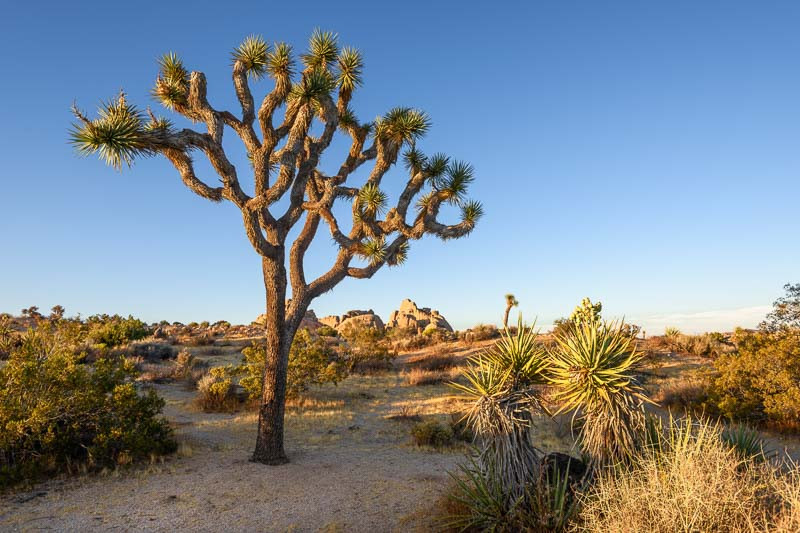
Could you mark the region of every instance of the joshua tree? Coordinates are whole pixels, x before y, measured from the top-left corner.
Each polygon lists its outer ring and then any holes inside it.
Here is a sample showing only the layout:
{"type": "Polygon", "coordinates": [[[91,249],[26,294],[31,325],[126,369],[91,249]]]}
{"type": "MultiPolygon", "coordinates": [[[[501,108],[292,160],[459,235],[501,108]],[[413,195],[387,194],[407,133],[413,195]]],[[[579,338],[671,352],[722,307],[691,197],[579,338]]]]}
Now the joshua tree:
{"type": "Polygon", "coordinates": [[[506,306],[503,321],[504,328],[508,330],[508,319],[511,308],[519,305],[519,303],[513,294],[505,294],[506,306]]]}
{"type": "Polygon", "coordinates": [[[168,109],[205,126],[205,132],[175,128],[170,121],[136,109],[122,93],[113,101],[101,105],[98,118],[91,120],[76,107],[72,108],[77,119],[70,136],[81,154],[95,154],[118,170],[140,156],[163,155],[172,163],[191,192],[212,201],[228,200],[239,208],[250,243],[261,258],[266,295],[265,337],[267,358],[259,412],[258,435],[252,460],[273,465],[287,461],[282,440],[288,356],[295,333],[312,300],[347,278],[369,278],[384,265],[396,266],[405,262],[410,242],[430,234],[446,240],[469,235],[482,213],[481,203],[465,199],[467,188],[473,179],[473,167],[440,154],[425,156],[415,145],[431,126],[426,113],[407,107],[394,108],[372,122],[360,122],[349,106],[354,90],[361,85],[362,55],[352,47],[339,48],[336,34],[314,31],[307,54],[301,55],[302,67],[296,76],[292,49],[286,43],[267,44],[259,35],[246,38],[232,53],[232,79],[241,114],[215,109],[207,99],[207,83],[203,72],[189,72],[175,53],[163,55],[152,95],[168,109]],[[323,221],[339,249],[331,268],[315,280],[305,278],[304,256],[323,221]],[[232,129],[245,146],[253,179],[252,192],[246,192],[237,169],[222,147],[225,127],[232,129]],[[349,153],[336,172],[328,175],[317,166],[338,130],[350,139],[349,153]],[[388,209],[388,197],[380,185],[401,156],[409,175],[394,207],[388,209]],[[202,151],[220,178],[221,186],[213,186],[196,175],[191,154],[202,151]],[[332,208],[338,199],[352,203],[352,228],[345,234],[332,208]],[[249,83],[268,74],[275,84],[257,105],[249,83]],[[448,204],[460,207],[461,221],[447,226],[439,220],[440,208],[448,204]],[[368,177],[358,186],[348,183],[348,178],[369,161],[368,177]],[[286,238],[303,218],[302,227],[292,243],[286,238]],[[314,122],[319,123],[319,137],[312,134],[314,122]]]}
{"type": "Polygon", "coordinates": [[[59,320],[63,318],[65,313],[65,308],[60,305],[54,305],[51,309],[50,319],[55,320],[59,320]]]}

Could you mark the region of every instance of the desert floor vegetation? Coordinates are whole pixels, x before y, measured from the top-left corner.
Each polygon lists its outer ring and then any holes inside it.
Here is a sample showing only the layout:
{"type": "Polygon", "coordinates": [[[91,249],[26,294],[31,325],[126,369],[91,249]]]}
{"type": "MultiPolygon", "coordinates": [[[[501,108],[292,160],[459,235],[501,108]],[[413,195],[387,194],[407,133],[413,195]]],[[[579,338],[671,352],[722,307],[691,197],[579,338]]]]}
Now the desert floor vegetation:
{"type": "MultiPolygon", "coordinates": [[[[51,479],[17,483],[0,497],[0,529],[32,529],[45,522],[54,529],[81,530],[133,529],[145,524],[154,529],[221,528],[248,530],[270,524],[269,530],[452,530],[627,531],[631,530],[674,531],[795,531],[798,524],[798,473],[792,461],[800,460],[800,439],[764,424],[730,423],[722,413],[703,408],[715,399],[710,388],[722,374],[718,365],[725,357],[674,350],[665,340],[636,338],[621,324],[602,325],[598,305],[587,300],[559,327],[560,334],[538,334],[521,324],[480,341],[461,333],[425,343],[403,343],[418,334],[390,335],[355,330],[341,335],[301,333],[290,357],[293,388],[286,405],[286,427],[292,462],[276,468],[256,466],[244,459],[255,435],[258,410],[249,399],[261,364],[259,342],[239,326],[229,326],[208,345],[191,341],[215,326],[161,325],[170,342],[152,336],[132,338],[113,347],[98,346],[87,327],[63,322],[73,336],[73,353],[92,352],[77,365],[94,365],[113,357],[129,366],[128,381],[141,398],[155,398],[172,444],[153,453],[121,453],[97,464],[77,461],[46,471],[51,479]],[[575,369],[600,364],[622,381],[609,383],[610,389],[576,388],[575,369]],[[604,409],[588,402],[622,385],[627,396],[611,406],[624,425],[609,424],[604,409]],[[526,466],[511,451],[523,438],[534,446],[525,448],[526,466]],[[494,433],[496,423],[510,424],[511,440],[494,433]],[[252,495],[253,505],[241,506],[242,490],[252,495]],[[604,345],[600,359],[592,359],[591,346],[604,345]],[[637,382],[626,386],[629,368],[637,382]],[[692,501],[708,501],[708,505],[693,507],[692,501]],[[624,414],[632,406],[642,414],[624,414]]],[[[762,337],[773,333],[740,332],[726,337],[747,356],[775,348],[762,337]]],[[[13,354],[23,346],[21,328],[9,328],[5,320],[5,344],[13,354]]]]}
{"type": "MultiPolygon", "coordinates": [[[[44,520],[52,529],[87,530],[139,527],[142,523],[155,529],[189,528],[201,523],[210,529],[228,528],[246,530],[269,524],[271,530],[384,530],[388,527],[401,530],[428,530],[435,526],[431,514],[418,512],[437,499],[449,483],[448,471],[452,470],[469,445],[470,437],[459,422],[465,399],[443,380],[428,386],[410,385],[406,374],[417,367],[425,371],[456,373],[467,356],[487,347],[491,341],[468,345],[455,341],[400,353],[374,371],[351,373],[341,381],[311,384],[287,402],[287,438],[293,451],[291,463],[277,468],[256,467],[244,459],[255,435],[257,412],[244,401],[222,412],[205,412],[197,400],[199,383],[189,383],[184,374],[186,368],[199,369],[205,375],[246,362],[242,352],[252,345],[252,339],[219,337],[211,346],[173,344],[175,355],[167,359],[137,360],[144,370],[136,383],[141,392],[151,391],[164,401],[163,414],[173,430],[178,452],[158,461],[147,460],[123,467],[115,465],[83,475],[58,476],[48,481],[19,486],[0,497],[0,529],[36,528],[44,520]],[[243,490],[254,496],[253,505],[241,506],[243,490]],[[418,444],[414,433],[428,439],[426,433],[439,436],[418,444]],[[164,379],[141,379],[147,371],[164,379]],[[427,431],[414,430],[421,423],[427,431]]],[[[548,425],[541,428],[541,440],[552,449],[567,450],[548,425]]]]}

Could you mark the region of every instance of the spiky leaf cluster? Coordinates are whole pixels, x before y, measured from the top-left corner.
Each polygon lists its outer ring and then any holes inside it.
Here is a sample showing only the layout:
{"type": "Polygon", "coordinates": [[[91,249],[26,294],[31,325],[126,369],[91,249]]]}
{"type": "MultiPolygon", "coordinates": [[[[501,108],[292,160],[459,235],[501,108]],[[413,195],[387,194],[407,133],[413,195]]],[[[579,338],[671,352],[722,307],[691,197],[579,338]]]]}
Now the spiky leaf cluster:
{"type": "Polygon", "coordinates": [[[328,70],[329,66],[336,60],[338,53],[338,35],[332,32],[322,30],[318,28],[313,32],[309,42],[309,49],[308,53],[302,55],[302,61],[308,70],[328,70]]]}
{"type": "Polygon", "coordinates": [[[386,256],[386,261],[389,266],[399,266],[403,265],[406,261],[409,253],[410,246],[408,242],[403,242],[396,247],[392,254],[386,256]]]}
{"type": "Polygon", "coordinates": [[[443,193],[448,202],[454,204],[461,204],[465,198],[469,185],[474,179],[474,169],[470,164],[459,161],[454,161],[447,166],[446,174],[437,180],[434,186],[443,193]]]}
{"type": "Polygon", "coordinates": [[[440,153],[436,153],[427,159],[425,169],[426,175],[430,183],[435,187],[439,186],[440,184],[439,180],[448,170],[450,162],[450,158],[444,154],[440,153]]]}
{"type": "Polygon", "coordinates": [[[250,35],[232,52],[232,56],[234,63],[239,62],[244,68],[249,76],[257,79],[263,76],[268,70],[268,62],[269,46],[260,35],[250,35]]]}
{"type": "Polygon", "coordinates": [[[498,468],[497,474],[505,491],[516,498],[522,497],[526,486],[537,467],[540,452],[532,443],[530,433],[535,413],[546,412],[535,385],[544,382],[548,364],[545,351],[538,341],[536,331],[524,325],[520,316],[517,330],[513,334],[506,330],[501,340],[488,351],[470,359],[470,364],[462,375],[465,383],[453,383],[452,386],[466,394],[471,401],[465,415],[466,422],[479,438],[479,461],[484,468],[492,465],[498,468]]]}
{"type": "Polygon", "coordinates": [[[471,227],[474,227],[478,219],[482,217],[484,213],[484,209],[480,201],[475,200],[471,200],[461,204],[461,218],[464,223],[471,227]]]}
{"type": "Polygon", "coordinates": [[[412,144],[427,132],[431,124],[430,119],[427,114],[419,110],[405,107],[398,107],[392,109],[383,116],[376,119],[374,127],[374,134],[376,138],[385,141],[390,141],[399,146],[405,143],[412,144]]]}
{"type": "Polygon", "coordinates": [[[368,238],[361,242],[358,251],[358,255],[367,261],[371,264],[376,264],[382,262],[386,257],[386,245],[385,240],[382,236],[377,238],[368,238]]]}
{"type": "Polygon", "coordinates": [[[372,219],[383,214],[386,208],[388,197],[376,184],[368,183],[359,190],[357,198],[357,215],[359,219],[368,218],[372,219]]]}
{"type": "Polygon", "coordinates": [[[276,79],[283,79],[290,78],[294,73],[294,61],[291,46],[286,43],[278,42],[267,52],[266,61],[266,69],[270,76],[276,79]]]}
{"type": "Polygon", "coordinates": [[[635,450],[637,432],[643,420],[640,406],[647,400],[636,376],[637,367],[643,356],[636,350],[631,337],[625,333],[624,323],[605,323],[593,318],[578,322],[555,338],[556,347],[550,352],[552,365],[549,375],[549,382],[556,387],[556,398],[560,405],[559,412],[571,412],[583,420],[580,437],[584,449],[594,458],[602,462],[621,460],[635,450]]]}
{"type": "Polygon", "coordinates": [[[290,101],[297,103],[319,103],[322,97],[330,94],[335,86],[335,81],[329,72],[321,69],[316,69],[305,74],[297,84],[293,85],[289,97],[290,101]]]}
{"type": "Polygon", "coordinates": [[[89,121],[77,109],[73,110],[80,121],[73,124],[70,133],[70,141],[83,156],[97,153],[105,163],[119,170],[123,164],[130,166],[137,156],[150,154],[144,139],[143,117],[136,107],[128,104],[124,94],[120,93],[116,100],[104,103],[99,107],[97,119],[89,121]]]}
{"type": "Polygon", "coordinates": [[[343,91],[349,93],[362,84],[363,60],[361,53],[356,49],[349,47],[343,48],[338,57],[338,71],[337,84],[343,91]]]}
{"type": "Polygon", "coordinates": [[[189,74],[180,58],[173,52],[169,52],[161,57],[158,61],[160,69],[153,91],[153,96],[169,109],[173,109],[177,106],[181,106],[186,105],[189,87],[189,74]]]}

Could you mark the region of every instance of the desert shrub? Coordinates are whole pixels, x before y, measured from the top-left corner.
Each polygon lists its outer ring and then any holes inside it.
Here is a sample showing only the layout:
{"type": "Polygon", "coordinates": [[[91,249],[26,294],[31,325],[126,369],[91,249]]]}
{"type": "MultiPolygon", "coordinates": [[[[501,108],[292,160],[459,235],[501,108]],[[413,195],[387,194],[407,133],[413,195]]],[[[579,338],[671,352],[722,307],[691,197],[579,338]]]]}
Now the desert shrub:
{"type": "Polygon", "coordinates": [[[660,446],[643,450],[628,467],[601,470],[592,487],[583,499],[578,530],[595,532],[616,531],[641,531],[656,532],[693,531],[716,532],[770,530],[772,524],[791,521],[791,513],[797,512],[789,497],[793,491],[785,487],[787,480],[790,486],[793,478],[785,478],[768,464],[744,460],[722,440],[720,427],[703,422],[672,421],[660,446]]]}
{"type": "MultiPolygon", "coordinates": [[[[347,376],[346,366],[337,352],[321,339],[312,337],[307,328],[297,332],[290,351],[287,375],[287,397],[294,397],[306,390],[311,386],[326,383],[337,383],[347,376]]],[[[244,388],[251,400],[260,399],[266,358],[266,349],[263,343],[254,343],[242,351],[245,359],[237,371],[243,375],[239,384],[244,388]]]]}
{"type": "Polygon", "coordinates": [[[436,448],[440,448],[451,445],[454,440],[453,430],[448,426],[432,419],[415,424],[410,431],[414,441],[417,446],[431,446],[436,448]]]}
{"type": "Polygon", "coordinates": [[[784,288],[786,295],[776,300],[773,304],[773,309],[759,326],[762,331],[775,333],[784,330],[800,330],[800,284],[786,284],[784,288]]]}
{"type": "Polygon", "coordinates": [[[235,409],[238,403],[232,376],[233,372],[231,367],[215,367],[198,380],[197,385],[198,394],[196,400],[199,407],[207,412],[229,411],[235,409]]]}
{"type": "Polygon", "coordinates": [[[539,468],[539,474],[527,483],[522,497],[514,499],[505,491],[496,464],[479,464],[475,460],[460,466],[460,473],[452,475],[454,483],[446,496],[451,503],[445,509],[445,515],[441,521],[444,529],[462,531],[494,531],[501,532],[522,531],[558,533],[569,529],[579,508],[578,490],[584,484],[578,471],[585,469],[579,460],[562,465],[555,464],[549,468],[539,468]]]}
{"type": "Polygon", "coordinates": [[[139,381],[154,382],[166,382],[183,379],[194,385],[204,375],[203,368],[207,365],[197,360],[188,350],[184,349],[177,354],[175,360],[165,364],[154,364],[146,362],[147,360],[140,357],[130,358],[136,365],[140,372],[139,381]]]}
{"type": "Polygon", "coordinates": [[[393,367],[393,362],[397,355],[390,347],[390,341],[386,338],[385,333],[374,328],[362,327],[347,327],[340,333],[348,342],[350,347],[348,361],[350,372],[365,373],[389,370],[393,367]]]}
{"type": "Polygon", "coordinates": [[[326,325],[322,325],[316,331],[317,336],[330,337],[338,337],[339,335],[337,331],[333,327],[326,325]]]}
{"type": "Polygon", "coordinates": [[[747,332],[739,330],[736,335],[737,341],[737,351],[719,356],[714,363],[719,375],[712,382],[710,389],[711,401],[720,414],[732,420],[746,420],[754,422],[765,422],[780,428],[800,428],[800,330],[783,330],[775,333],[761,332],[747,332]]]}
{"type": "Polygon", "coordinates": [[[191,346],[208,346],[214,344],[215,341],[214,336],[207,332],[204,332],[198,335],[191,335],[185,339],[185,344],[191,346]]]}
{"type": "Polygon", "coordinates": [[[474,342],[478,342],[491,339],[495,339],[500,337],[500,332],[495,325],[479,324],[471,328],[459,333],[458,338],[468,343],[474,342]]]}
{"type": "Polygon", "coordinates": [[[678,328],[674,327],[666,327],[665,330],[664,336],[670,339],[676,338],[682,334],[678,328]]]}
{"type": "Polygon", "coordinates": [[[167,343],[137,341],[130,344],[126,350],[129,355],[133,357],[139,357],[148,361],[153,362],[174,358],[176,354],[175,348],[171,345],[167,343]]]}
{"type": "Polygon", "coordinates": [[[147,336],[149,332],[147,325],[142,321],[131,316],[124,318],[118,315],[109,316],[107,315],[95,315],[87,319],[87,324],[89,328],[89,336],[96,344],[103,344],[109,347],[113,347],[129,343],[135,340],[141,339],[147,336]]]}
{"type": "Polygon", "coordinates": [[[0,487],[41,474],[70,470],[79,465],[86,468],[112,466],[174,451],[176,445],[167,422],[158,416],[165,402],[152,391],[140,396],[135,387],[133,363],[120,357],[99,359],[92,364],[82,363],[80,354],[76,354],[71,339],[56,328],[41,328],[23,334],[21,345],[11,351],[7,365],[0,370],[0,443],[0,487]]]}
{"type": "Polygon", "coordinates": [[[0,360],[7,358],[13,349],[19,345],[21,336],[13,327],[13,320],[9,315],[0,316],[0,360]]]}

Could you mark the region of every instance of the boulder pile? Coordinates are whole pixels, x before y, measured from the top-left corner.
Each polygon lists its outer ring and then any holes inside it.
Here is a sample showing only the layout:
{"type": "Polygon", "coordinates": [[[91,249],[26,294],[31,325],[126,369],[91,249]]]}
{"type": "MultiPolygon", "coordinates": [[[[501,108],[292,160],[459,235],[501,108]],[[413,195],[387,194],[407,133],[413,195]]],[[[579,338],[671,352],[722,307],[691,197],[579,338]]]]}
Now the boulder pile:
{"type": "Polygon", "coordinates": [[[450,332],[454,331],[451,326],[438,310],[432,310],[429,308],[419,308],[416,303],[409,299],[404,299],[398,310],[392,312],[386,325],[387,328],[396,328],[413,330],[417,331],[432,328],[444,330],[450,332]]]}

